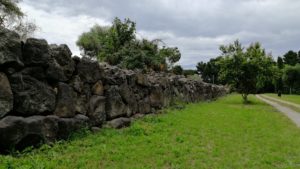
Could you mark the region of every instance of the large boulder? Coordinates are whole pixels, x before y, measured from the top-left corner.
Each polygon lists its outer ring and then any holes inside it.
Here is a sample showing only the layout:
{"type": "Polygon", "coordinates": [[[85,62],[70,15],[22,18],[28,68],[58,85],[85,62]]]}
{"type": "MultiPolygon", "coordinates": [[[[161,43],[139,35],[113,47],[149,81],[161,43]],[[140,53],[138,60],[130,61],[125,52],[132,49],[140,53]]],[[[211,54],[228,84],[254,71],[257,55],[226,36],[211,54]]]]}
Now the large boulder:
{"type": "Polygon", "coordinates": [[[88,110],[87,103],[87,97],[84,95],[80,95],[78,94],[75,100],[75,102],[73,106],[74,106],[75,113],[78,114],[86,115],[87,113],[87,108],[88,110]]]}
{"type": "Polygon", "coordinates": [[[130,87],[134,87],[136,84],[136,78],[137,80],[136,73],[134,71],[130,70],[124,70],[126,77],[127,83],[130,87]]]}
{"type": "Polygon", "coordinates": [[[99,96],[95,95],[91,97],[88,105],[89,108],[87,116],[89,117],[93,126],[101,126],[106,120],[105,103],[105,97],[101,96],[99,96]]]}
{"type": "Polygon", "coordinates": [[[128,108],[127,111],[127,116],[131,116],[133,114],[137,113],[138,109],[137,100],[133,91],[130,87],[129,89],[129,85],[125,83],[125,84],[120,85],[120,89],[119,92],[121,96],[123,101],[124,101],[128,108]]]}
{"type": "Polygon", "coordinates": [[[48,67],[48,66],[50,62],[50,56],[49,47],[47,41],[43,39],[38,39],[31,38],[27,39],[25,44],[24,45],[22,53],[23,58],[23,62],[24,62],[26,66],[37,66],[48,67]]]}
{"type": "Polygon", "coordinates": [[[31,116],[26,118],[22,117],[12,116],[7,116],[0,121],[0,152],[8,151],[12,148],[16,149],[21,150],[29,146],[35,146],[43,142],[48,143],[52,142],[58,139],[66,139],[73,132],[88,125],[89,120],[86,116],[78,115],[73,118],[59,118],[56,116],[51,115],[49,116],[31,116]]]}
{"type": "Polygon", "coordinates": [[[76,69],[79,76],[83,82],[88,83],[95,83],[102,78],[102,74],[103,70],[100,67],[99,63],[95,61],[93,61],[87,58],[82,58],[80,62],[77,65],[77,69],[76,69]]]}
{"type": "Polygon", "coordinates": [[[24,116],[36,115],[45,114],[49,114],[53,112],[55,108],[56,100],[56,93],[51,87],[44,83],[28,75],[24,75],[20,73],[16,73],[9,77],[9,78],[14,96],[14,104],[13,108],[14,112],[15,112],[24,116]]]}
{"type": "Polygon", "coordinates": [[[103,81],[105,84],[112,85],[119,85],[125,83],[127,79],[126,78],[126,74],[125,76],[124,70],[123,70],[116,66],[113,66],[105,64],[103,65],[104,64],[100,65],[103,67],[105,74],[104,78],[103,76],[103,81]]]}
{"type": "Polygon", "coordinates": [[[21,43],[20,36],[15,32],[9,30],[2,27],[0,27],[0,67],[2,68],[7,66],[20,67],[24,66],[24,65],[21,61],[20,57],[22,56],[21,53],[21,43]]]}
{"type": "Polygon", "coordinates": [[[33,66],[35,67],[28,67],[24,68],[21,72],[22,75],[28,75],[35,78],[36,79],[37,79],[41,81],[45,81],[46,77],[45,70],[44,71],[43,67],[37,66],[33,66]]]}
{"type": "Polygon", "coordinates": [[[73,59],[71,58],[72,54],[70,50],[67,45],[61,45],[59,46],[55,45],[51,45],[50,48],[50,53],[51,59],[49,65],[49,66],[47,69],[47,76],[50,80],[59,81],[63,82],[69,80],[73,74],[73,73],[75,69],[75,65],[73,59]]]}
{"type": "Polygon", "coordinates": [[[6,114],[12,110],[13,106],[13,95],[11,89],[10,84],[8,80],[8,79],[5,74],[0,72],[0,118],[1,118],[6,115],[6,114]]]}
{"type": "Polygon", "coordinates": [[[139,101],[138,104],[138,113],[143,114],[147,114],[151,113],[151,109],[150,100],[149,98],[145,98],[145,99],[139,101]]]}
{"type": "Polygon", "coordinates": [[[20,59],[21,55],[21,41],[19,35],[15,32],[9,30],[2,27],[0,27],[0,68],[13,67],[20,67],[24,66],[20,59]]]}
{"type": "Polygon", "coordinates": [[[75,106],[74,108],[76,98],[76,94],[72,88],[67,84],[59,81],[58,86],[57,102],[54,114],[60,117],[74,117],[75,115],[75,106]]]}
{"type": "Polygon", "coordinates": [[[81,79],[77,74],[75,77],[74,75],[69,84],[71,85],[76,92],[81,93],[82,93],[84,88],[84,84],[81,79]]]}
{"type": "Polygon", "coordinates": [[[118,117],[125,116],[127,115],[127,111],[128,109],[124,102],[123,101],[121,96],[119,92],[119,87],[117,86],[110,86],[110,88],[105,92],[106,94],[106,108],[107,118],[109,119],[113,119],[118,117]]]}
{"type": "Polygon", "coordinates": [[[59,129],[57,133],[57,138],[60,139],[68,139],[70,135],[71,134],[76,131],[81,129],[90,127],[90,119],[86,116],[79,114],[72,118],[59,118],[58,123],[58,127],[59,129]]]}
{"type": "Polygon", "coordinates": [[[119,129],[121,128],[130,126],[131,122],[131,119],[129,118],[119,117],[121,118],[114,119],[110,121],[107,122],[107,127],[116,128],[114,129],[119,129]]]}
{"type": "Polygon", "coordinates": [[[150,92],[150,97],[149,95],[151,106],[157,108],[161,108],[163,107],[165,103],[164,102],[164,93],[161,87],[157,85],[153,86],[150,92]]]}
{"type": "Polygon", "coordinates": [[[140,72],[141,73],[137,73],[136,76],[136,83],[139,85],[144,86],[146,86],[144,87],[149,86],[149,81],[146,75],[140,72]]]}

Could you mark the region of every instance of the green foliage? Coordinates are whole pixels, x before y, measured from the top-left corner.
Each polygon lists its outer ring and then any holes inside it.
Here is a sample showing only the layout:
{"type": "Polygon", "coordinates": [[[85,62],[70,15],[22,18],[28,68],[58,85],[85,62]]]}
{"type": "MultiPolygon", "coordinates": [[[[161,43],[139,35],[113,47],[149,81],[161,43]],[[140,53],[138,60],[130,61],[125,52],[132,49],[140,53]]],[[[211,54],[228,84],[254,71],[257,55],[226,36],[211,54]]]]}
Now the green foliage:
{"type": "Polygon", "coordinates": [[[278,57],[277,60],[277,65],[278,69],[283,69],[284,67],[284,63],[282,57],[278,57]]]}
{"type": "Polygon", "coordinates": [[[135,40],[136,26],[136,25],[134,22],[127,18],[126,18],[123,23],[119,18],[115,18],[113,25],[110,30],[112,32],[110,32],[112,36],[111,38],[113,39],[113,45],[115,48],[115,50],[134,40],[135,40]]]}
{"type": "Polygon", "coordinates": [[[28,20],[18,5],[18,3],[21,1],[17,0],[0,0],[0,26],[1,26],[14,31],[18,33],[23,41],[25,41],[28,37],[33,35],[36,30],[38,30],[38,28],[34,22],[28,20]]]}
{"type": "Polygon", "coordinates": [[[112,50],[110,46],[110,39],[108,39],[109,29],[109,27],[102,27],[98,25],[94,25],[90,30],[89,32],[84,33],[81,35],[80,36],[78,42],[77,40],[77,45],[83,50],[84,54],[88,56],[93,57],[97,56],[100,60],[103,60],[105,57],[105,51],[112,50]]]}
{"type": "Polygon", "coordinates": [[[123,67],[130,69],[137,69],[135,68],[142,69],[146,69],[146,70],[150,69],[158,71],[163,70],[165,70],[165,67],[162,67],[162,65],[166,65],[166,60],[162,57],[159,54],[159,49],[158,45],[152,42],[145,39],[142,40],[129,43],[122,48],[117,54],[118,56],[122,56],[122,58],[120,62],[123,67]]]}
{"type": "Polygon", "coordinates": [[[285,83],[289,88],[289,91],[291,95],[293,91],[295,89],[297,89],[297,92],[300,88],[300,64],[298,64],[294,66],[286,66],[284,70],[283,76],[283,80],[285,83]]]}
{"type": "Polygon", "coordinates": [[[182,75],[183,73],[183,68],[179,65],[177,65],[172,68],[172,72],[177,75],[182,75]]]}
{"type": "Polygon", "coordinates": [[[278,69],[274,68],[274,73],[273,71],[274,76],[273,83],[277,93],[280,92],[280,93],[283,92],[283,83],[282,76],[283,72],[282,70],[284,67],[284,62],[282,58],[283,57],[278,57],[277,60],[277,68],[278,69]]]}
{"type": "Polygon", "coordinates": [[[300,93],[300,82],[298,79],[298,68],[297,64],[300,60],[300,51],[297,53],[289,50],[283,57],[278,57],[276,62],[273,61],[271,57],[267,55],[259,43],[251,44],[248,48],[244,48],[239,41],[236,41],[232,44],[220,46],[221,56],[213,59],[206,63],[202,62],[199,62],[196,67],[198,72],[204,81],[209,83],[224,84],[229,84],[233,90],[242,93],[244,100],[249,93],[279,92],[286,93],[300,93]]]}
{"type": "Polygon", "coordinates": [[[183,73],[185,76],[190,76],[197,75],[198,74],[197,70],[191,69],[185,69],[184,68],[183,73]]]}
{"type": "Polygon", "coordinates": [[[289,51],[285,54],[284,53],[283,59],[285,64],[291,65],[294,66],[298,63],[299,63],[300,60],[299,59],[297,53],[291,50],[289,51]]]}
{"type": "Polygon", "coordinates": [[[25,154],[21,154],[17,157],[11,156],[0,156],[0,168],[30,168],[34,169],[43,168],[51,168],[66,169],[71,168],[92,169],[105,168],[109,169],[122,168],[189,168],[193,169],[206,168],[279,168],[298,168],[300,156],[300,133],[299,129],[280,113],[275,112],[271,106],[267,105],[253,97],[248,97],[252,101],[252,105],[243,105],[238,95],[233,95],[223,98],[215,102],[191,104],[187,105],[185,109],[181,110],[173,110],[166,114],[157,115],[151,115],[136,121],[129,127],[121,130],[103,129],[100,132],[86,135],[70,141],[65,141],[56,143],[51,146],[46,145],[38,149],[25,154]]]}
{"type": "Polygon", "coordinates": [[[248,94],[252,94],[257,92],[259,88],[262,88],[267,81],[272,81],[273,77],[274,67],[274,63],[271,56],[266,55],[265,51],[259,43],[251,44],[245,51],[244,49],[239,41],[235,41],[234,43],[226,46],[222,45],[220,49],[222,53],[223,59],[220,60],[220,70],[219,75],[221,80],[226,82],[236,89],[237,92],[241,93],[243,98],[246,103],[248,94]]]}
{"type": "Polygon", "coordinates": [[[177,47],[171,48],[173,47],[167,47],[163,46],[163,48],[159,51],[159,55],[163,58],[166,58],[168,63],[169,63],[171,68],[172,68],[174,64],[180,60],[181,56],[181,54],[178,48],[177,47]]]}
{"type": "Polygon", "coordinates": [[[16,4],[20,2],[17,0],[0,0],[0,26],[5,27],[7,27],[7,24],[13,20],[17,19],[21,19],[24,15],[24,14],[18,6],[18,5],[16,4]]]}
{"type": "Polygon", "coordinates": [[[218,57],[216,58],[210,59],[210,61],[206,63],[202,62],[199,62],[196,67],[203,80],[204,81],[209,83],[220,84],[222,83],[219,78],[219,74],[220,68],[219,61],[222,60],[222,57],[218,57]]]}
{"type": "Polygon", "coordinates": [[[107,62],[112,65],[119,65],[125,68],[132,69],[142,69],[146,70],[150,69],[158,71],[162,71],[166,70],[174,65],[174,63],[178,62],[181,56],[180,51],[175,47],[165,47],[160,48],[157,41],[151,41],[144,39],[140,40],[136,38],[136,24],[129,19],[126,19],[122,22],[119,18],[115,18],[111,27],[104,27],[97,25],[91,28],[89,32],[84,33],[78,38],[77,44],[84,53],[87,56],[96,58],[100,61],[107,62]]]}
{"type": "Polygon", "coordinates": [[[122,56],[120,54],[124,53],[123,48],[126,47],[132,47],[133,45],[129,43],[133,43],[135,39],[135,31],[136,33],[135,23],[126,18],[123,23],[119,18],[115,18],[111,27],[106,26],[94,25],[89,32],[86,32],[80,35],[78,40],[76,43],[79,47],[84,53],[85,56],[94,57],[101,61],[106,61],[113,65],[119,64],[122,60],[122,56]]]}

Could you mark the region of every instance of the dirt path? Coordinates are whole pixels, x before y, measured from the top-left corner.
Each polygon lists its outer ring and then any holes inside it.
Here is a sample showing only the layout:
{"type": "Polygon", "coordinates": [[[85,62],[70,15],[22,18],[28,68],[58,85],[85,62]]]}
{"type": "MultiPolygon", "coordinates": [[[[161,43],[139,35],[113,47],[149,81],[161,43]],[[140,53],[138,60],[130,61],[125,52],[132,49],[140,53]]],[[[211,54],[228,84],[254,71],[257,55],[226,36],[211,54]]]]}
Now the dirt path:
{"type": "Polygon", "coordinates": [[[286,101],[272,97],[265,95],[259,95],[261,96],[268,99],[268,100],[272,100],[278,102],[292,106],[300,109],[300,105],[298,104],[287,101],[286,101]]]}
{"type": "MultiPolygon", "coordinates": [[[[286,115],[291,120],[298,126],[296,127],[300,127],[300,113],[295,111],[288,107],[287,107],[275,102],[275,101],[270,99],[270,101],[268,97],[265,97],[265,98],[259,95],[256,95],[257,98],[263,101],[277,109],[279,111],[286,115]]],[[[280,99],[279,101],[281,101],[280,99]]]]}

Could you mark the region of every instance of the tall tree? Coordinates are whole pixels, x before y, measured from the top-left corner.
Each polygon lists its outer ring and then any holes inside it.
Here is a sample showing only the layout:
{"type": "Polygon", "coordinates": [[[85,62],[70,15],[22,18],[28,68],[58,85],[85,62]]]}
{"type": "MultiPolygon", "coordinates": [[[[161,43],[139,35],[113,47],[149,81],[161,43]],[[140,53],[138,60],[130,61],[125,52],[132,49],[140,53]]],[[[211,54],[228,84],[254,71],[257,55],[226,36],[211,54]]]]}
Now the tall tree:
{"type": "Polygon", "coordinates": [[[206,62],[205,64],[202,60],[201,62],[198,62],[196,66],[197,71],[199,74],[203,74],[204,71],[206,66],[206,62]]]}
{"type": "Polygon", "coordinates": [[[278,69],[277,74],[277,78],[275,80],[275,84],[277,91],[277,92],[281,92],[283,91],[283,87],[282,72],[283,74],[282,70],[284,67],[284,63],[282,57],[278,57],[277,60],[277,67],[278,69]]]}
{"type": "Polygon", "coordinates": [[[220,61],[220,78],[224,80],[234,88],[235,88],[237,92],[241,93],[244,102],[248,102],[247,95],[256,93],[259,88],[263,86],[265,82],[269,80],[272,76],[272,68],[273,62],[271,56],[266,55],[265,51],[259,43],[251,44],[245,51],[244,49],[238,40],[231,44],[224,46],[225,45],[220,46],[220,49],[224,58],[224,59],[220,61]]]}
{"type": "Polygon", "coordinates": [[[289,88],[289,93],[292,94],[292,92],[295,86],[300,84],[300,64],[295,65],[297,66],[287,66],[284,70],[283,79],[286,85],[287,84],[289,88]]]}
{"type": "Polygon", "coordinates": [[[210,61],[206,63],[202,62],[199,62],[196,67],[197,69],[197,70],[202,77],[203,81],[210,83],[219,84],[221,83],[219,79],[219,73],[220,69],[219,62],[222,58],[223,57],[219,57],[211,59],[210,60],[210,61]]]}
{"type": "Polygon", "coordinates": [[[278,57],[277,60],[277,66],[279,69],[283,69],[284,67],[284,63],[282,57],[278,57]]]}
{"type": "Polygon", "coordinates": [[[151,41],[144,39],[141,40],[136,38],[136,24],[130,20],[126,18],[123,22],[119,18],[115,18],[111,27],[105,27],[97,25],[91,28],[89,32],[86,32],[79,36],[77,44],[84,54],[92,58],[96,58],[100,61],[105,61],[112,65],[119,65],[129,69],[133,69],[137,68],[144,69],[161,70],[159,71],[165,70],[169,67],[170,68],[181,58],[181,54],[178,48],[165,47],[165,46],[161,48],[156,41],[151,41]]]}
{"type": "Polygon", "coordinates": [[[283,57],[284,63],[290,65],[294,66],[299,62],[298,55],[297,53],[291,50],[289,51],[285,54],[284,55],[283,57]]]}

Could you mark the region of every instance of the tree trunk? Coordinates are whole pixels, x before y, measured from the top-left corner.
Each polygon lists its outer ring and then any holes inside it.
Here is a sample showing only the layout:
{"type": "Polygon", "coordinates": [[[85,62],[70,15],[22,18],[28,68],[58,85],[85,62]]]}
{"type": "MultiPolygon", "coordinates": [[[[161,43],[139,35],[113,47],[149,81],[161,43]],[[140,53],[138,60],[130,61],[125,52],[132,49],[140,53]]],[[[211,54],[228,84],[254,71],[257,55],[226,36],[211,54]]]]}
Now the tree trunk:
{"type": "Polygon", "coordinates": [[[292,87],[290,87],[290,92],[289,92],[291,96],[292,92],[292,87]]]}
{"type": "Polygon", "coordinates": [[[248,97],[247,99],[248,94],[242,94],[243,101],[244,103],[248,103],[248,97]]]}

